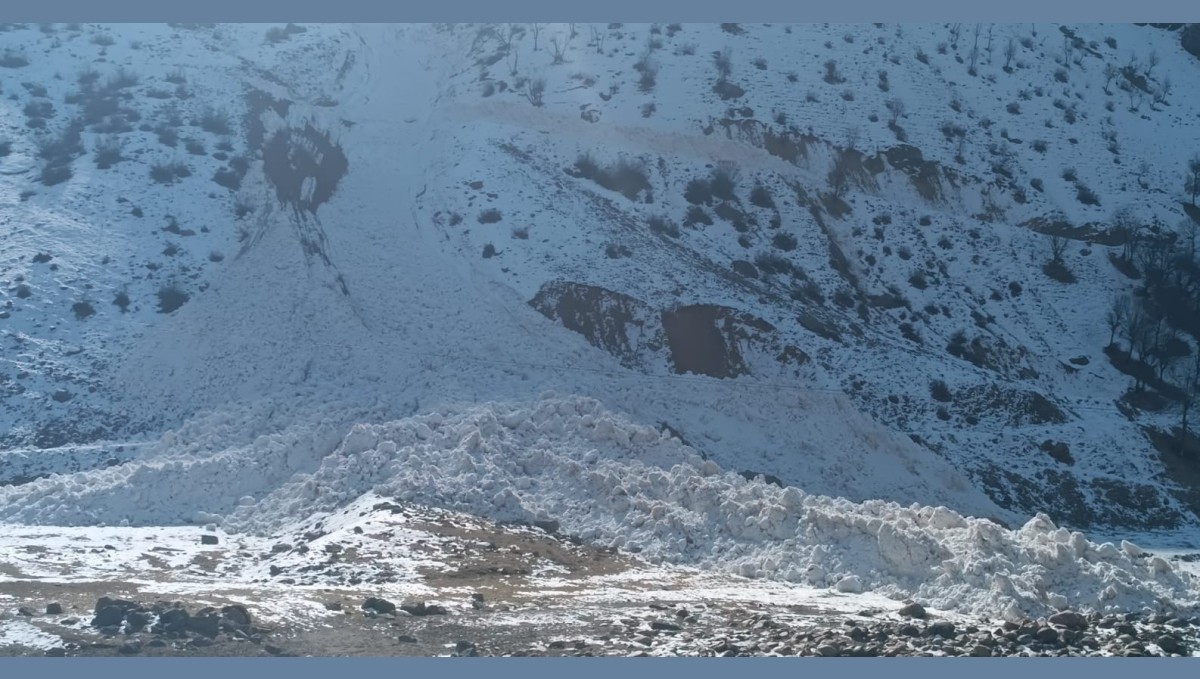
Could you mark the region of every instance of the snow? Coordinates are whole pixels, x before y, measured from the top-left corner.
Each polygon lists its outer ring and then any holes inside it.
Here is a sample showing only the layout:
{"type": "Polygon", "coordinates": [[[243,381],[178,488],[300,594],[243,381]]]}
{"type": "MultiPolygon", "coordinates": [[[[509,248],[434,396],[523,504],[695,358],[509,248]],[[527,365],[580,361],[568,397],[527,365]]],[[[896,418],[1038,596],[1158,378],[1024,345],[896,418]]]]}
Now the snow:
{"type": "Polygon", "coordinates": [[[559,520],[565,532],[657,562],[849,592],[864,590],[898,600],[913,598],[936,608],[981,616],[1036,616],[1066,607],[1100,611],[1196,607],[1200,600],[1198,584],[1158,557],[1146,558],[1132,545],[1095,544],[1039,515],[1015,531],[944,508],[817,496],[720,471],[666,433],[608,412],[595,399],[547,396],[535,402],[450,409],[381,424],[357,424],[311,472],[280,481],[286,451],[264,440],[206,458],[154,457],[109,469],[47,479],[0,491],[0,517],[7,521],[64,524],[135,522],[152,526],[187,521],[190,514],[218,520],[226,531],[267,537],[296,529],[297,517],[336,517],[379,496],[504,521],[559,520]]]}
{"type": "MultiPolygon", "coordinates": [[[[661,66],[655,93],[640,93],[629,71],[649,27],[628,24],[603,55],[579,45],[562,69],[521,43],[528,74],[548,77],[545,107],[534,108],[514,93],[481,97],[473,28],[315,25],[283,45],[263,45],[260,27],[230,26],[188,35],[160,26],[121,26],[103,69],[136,63],[147,84],[183,67],[196,97],[175,103],[190,117],[212,101],[238,102],[246,83],[293,103],[269,128],[308,121],[335,132],[352,169],[313,221],[327,236],[330,265],[305,257],[294,215],[278,206],[257,167],[237,192],[214,192],[212,156],[194,158],[194,177],[168,189],[146,183],[146,165],[178,157],[141,129],[127,139],[130,160],[104,172],[81,159],[70,182],[22,198],[39,163],[16,102],[0,102],[0,128],[17,142],[0,164],[0,191],[4,295],[16,305],[0,329],[7,390],[1,428],[29,438],[50,418],[113,421],[106,444],[0,451],[0,478],[46,477],[0,490],[5,533],[64,551],[88,535],[123,545],[72,578],[126,576],[153,541],[192,554],[197,525],[214,523],[256,551],[323,518],[335,526],[380,497],[499,520],[555,518],[570,533],[636,554],[663,568],[697,568],[749,589],[902,600],[974,616],[1040,615],[1062,607],[1104,610],[1194,608],[1200,600],[1194,575],[1114,534],[1101,542],[998,505],[980,489],[981,472],[997,467],[1031,479],[1051,464],[1036,446],[1049,438],[1072,441],[1076,478],[1151,481],[1162,469],[1136,423],[1116,415],[1123,379],[1098,355],[1107,338],[1096,320],[1110,296],[1130,285],[1106,264],[1103,248],[1069,255],[1080,284],[1067,288],[1040,276],[1045,238],[1017,224],[1059,209],[1075,223],[1105,219],[1118,198],[1168,222],[1178,217],[1175,197],[1121,186],[1140,159],[1150,159],[1149,184],[1170,187],[1188,149],[1162,133],[1195,134],[1196,69],[1171,69],[1176,94],[1162,112],[1104,111],[1100,65],[1144,44],[1157,46],[1166,66],[1191,58],[1151,27],[1079,27],[1088,41],[1114,35],[1121,49],[1070,69],[1071,82],[1023,100],[1019,91],[1052,82],[1059,30],[1044,26],[1018,74],[1008,78],[991,59],[979,80],[935,47],[946,35],[941,26],[757,27],[733,39],[714,26],[688,26],[654,57],[661,66]],[[684,303],[724,304],[760,315],[815,359],[801,380],[764,361],[736,381],[672,374],[664,363],[637,372],[528,308],[528,299],[551,280],[574,280],[625,292],[659,308],[684,303]],[[911,310],[877,311],[868,325],[833,305],[791,305],[768,282],[730,284],[729,263],[768,250],[769,234],[755,234],[751,250],[722,222],[666,244],[641,226],[650,215],[681,213],[686,181],[728,162],[771,189],[797,247],[787,256],[830,296],[846,284],[828,265],[830,239],[845,246],[867,294],[900,287],[911,310]],[[791,184],[818,190],[850,126],[866,154],[897,142],[885,125],[865,122],[893,96],[910,106],[901,123],[914,146],[966,178],[938,203],[922,203],[899,172],[849,192],[855,215],[820,228],[789,196],[791,184]],[[820,138],[799,165],[701,128],[730,108],[711,93],[710,48],[735,43],[735,76],[760,120],[779,110],[820,138]],[[1071,415],[1064,424],[1031,424],[979,396],[979,427],[939,419],[927,385],[936,376],[960,396],[988,386],[1053,395],[1071,415]],[[995,134],[978,122],[1020,100],[1023,114],[996,124],[1025,142],[1011,145],[1020,184],[1043,177],[1047,191],[1021,204],[1004,199],[1005,219],[980,221],[995,134]],[[642,155],[654,166],[654,205],[635,204],[562,173],[582,150],[605,162],[642,155]],[[1015,349],[997,373],[948,358],[944,340],[962,328],[1003,340],[1015,349]],[[162,256],[168,215],[196,231],[168,269],[145,270],[162,256]],[[155,313],[153,294],[171,281],[186,281],[193,298],[170,316],[155,313]],[[1073,164],[1106,203],[1082,207],[1058,176],[1073,164]],[[927,343],[914,345],[889,325],[930,304],[942,308],[919,328],[927,343]],[[962,167],[938,127],[943,118],[969,124],[971,141],[962,167]],[[796,324],[797,311],[817,313],[850,340],[831,340],[796,324]],[[911,250],[912,260],[888,259],[869,219],[887,213],[887,248],[911,250]],[[826,58],[835,58],[851,83],[833,89],[820,80],[826,58]],[[1121,131],[1121,167],[1096,139],[1109,127],[1121,131]],[[914,269],[947,268],[925,291],[907,284],[914,269]],[[1079,102],[1080,121],[1066,132],[1055,98],[1079,102]],[[84,321],[73,320],[70,304],[86,297],[101,311],[84,321]],[[126,315],[107,302],[127,285],[136,302],[126,315]],[[500,225],[478,225],[474,216],[488,206],[504,213],[500,225]],[[742,479],[743,470],[778,476],[789,488],[742,479]],[[9,294],[20,276],[35,289],[30,303],[9,294]],[[632,258],[607,259],[604,244],[628,243],[632,258]],[[1088,367],[1068,373],[1059,366],[1075,355],[1091,355],[1088,367]],[[1039,135],[1056,140],[1049,156],[1029,149],[1039,135]],[[998,319],[983,329],[966,320],[982,309],[998,319]],[[984,298],[1018,280],[1021,297],[984,298]],[[50,396],[66,383],[76,399],[61,405],[50,396]],[[31,261],[39,252],[53,252],[56,270],[31,261]],[[580,118],[581,106],[600,111],[600,124],[580,118]],[[664,434],[664,424],[684,433],[691,447],[664,434]],[[883,68],[890,70],[889,93],[874,84],[883,68]],[[946,106],[956,97],[970,108],[960,117],[946,106]],[[597,96],[611,83],[622,90],[608,102],[597,96]],[[929,54],[932,66],[913,64],[917,47],[929,54]],[[240,222],[231,213],[239,201],[252,209],[240,222]],[[853,84],[855,103],[837,96],[853,84]],[[481,260],[486,243],[501,253],[481,260]]],[[[31,30],[6,35],[38,57],[19,78],[45,83],[56,103],[72,91],[75,69],[97,56],[82,34],[59,57],[31,30]]],[[[226,573],[260,587],[261,569],[232,563],[226,573]]],[[[410,591],[424,562],[393,563],[410,591]]],[[[175,586],[202,586],[212,575],[192,573],[175,586]]],[[[507,78],[499,62],[487,77],[507,78]]]]}

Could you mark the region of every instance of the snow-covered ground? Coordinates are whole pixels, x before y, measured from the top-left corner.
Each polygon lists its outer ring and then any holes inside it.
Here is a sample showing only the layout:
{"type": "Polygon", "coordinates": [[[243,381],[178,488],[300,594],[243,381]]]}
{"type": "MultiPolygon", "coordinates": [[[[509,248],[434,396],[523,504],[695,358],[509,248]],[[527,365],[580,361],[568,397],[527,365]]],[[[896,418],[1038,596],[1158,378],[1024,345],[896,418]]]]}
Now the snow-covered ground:
{"type": "MultiPolygon", "coordinates": [[[[1196,520],[1174,495],[1141,425],[1167,423],[1171,415],[1121,416],[1114,402],[1128,385],[1103,355],[1107,301],[1129,286],[1098,244],[1074,244],[1067,257],[1079,283],[1065,286],[1040,274],[1049,245],[1024,222],[1060,211],[1070,223],[1104,222],[1120,204],[1172,225],[1180,219],[1176,176],[1191,150],[1163,136],[1195,137],[1200,71],[1172,32],[1133,26],[1074,26],[1086,46],[1064,58],[1060,27],[996,27],[970,76],[968,27],[953,51],[943,26],[544,26],[536,51],[530,27],[503,53],[506,27],[313,25],[265,40],[262,26],[15,27],[0,35],[19,65],[1,71],[0,139],[13,141],[0,163],[1,427],[11,448],[0,455],[0,486],[4,580],[71,578],[128,581],[158,546],[164,570],[196,558],[196,525],[212,524],[251,553],[318,524],[361,549],[353,512],[385,500],[500,521],[559,521],[564,532],[645,560],[627,575],[596,575],[583,596],[604,598],[605,582],[626,577],[704,590],[870,606],[913,599],[959,616],[1020,618],[1064,609],[1195,611],[1200,589],[1180,560],[1145,554],[1117,533],[1095,541],[1030,510],[1039,506],[1077,523],[1137,523],[1150,506],[1186,536],[1196,520]],[[729,379],[674,372],[658,337],[642,337],[636,366],[530,308],[530,300],[556,280],[627,294],[656,314],[687,304],[724,305],[770,324],[770,340],[808,357],[796,370],[744,338],[749,374],[729,379]],[[350,166],[326,202],[297,209],[265,172],[261,140],[306,127],[329,135],[350,166]],[[1153,50],[1174,84],[1166,105],[1133,107],[1106,93],[1103,65],[1153,50]],[[623,158],[643,162],[648,184],[633,200],[567,172],[585,151],[603,166],[623,158]],[[72,120],[86,121],[68,180],[39,183],[47,149],[72,120]],[[685,198],[686,186],[718,166],[736,168],[735,200],[706,204],[685,198]],[[834,159],[857,158],[864,168],[848,186],[842,213],[823,198],[834,159]],[[900,146],[901,133],[941,179],[911,180],[899,159],[870,160],[900,146]],[[945,349],[957,331],[985,338],[994,363],[977,367],[945,349]],[[729,45],[739,98],[723,102],[714,91],[714,52],[729,45]],[[646,226],[652,216],[678,224],[693,207],[714,221],[662,236],[646,226]],[[1059,173],[1073,165],[1102,205],[1081,205],[1059,173]],[[742,273],[766,253],[787,261],[792,274],[742,273]],[[1038,448],[1046,440],[1071,442],[1071,467],[1038,448]],[[529,77],[547,81],[540,107],[516,90],[529,77]],[[762,141],[764,129],[805,149],[793,158],[762,141]],[[116,138],[125,159],[101,170],[95,157],[116,138]],[[942,123],[964,127],[962,162],[942,123]],[[149,175],[153,165],[189,168],[160,183],[149,175]],[[934,378],[955,394],[945,405],[929,395],[934,378]],[[1110,501],[1111,488],[1128,489],[1137,507],[1110,501]],[[108,95],[87,94],[88,68],[108,95]],[[575,30],[561,64],[551,54],[575,30]],[[890,130],[888,101],[905,109],[890,130]],[[1063,415],[1045,419],[1035,396],[1063,415]],[[168,312],[171,288],[188,295],[168,312]]],[[[267,586],[266,562],[232,557],[217,571],[184,572],[153,587],[267,586]]],[[[373,555],[395,575],[435,566],[391,551],[373,555]]],[[[309,176],[295,190],[312,201],[325,180],[309,176]]],[[[422,587],[416,574],[387,587],[422,587]]]]}

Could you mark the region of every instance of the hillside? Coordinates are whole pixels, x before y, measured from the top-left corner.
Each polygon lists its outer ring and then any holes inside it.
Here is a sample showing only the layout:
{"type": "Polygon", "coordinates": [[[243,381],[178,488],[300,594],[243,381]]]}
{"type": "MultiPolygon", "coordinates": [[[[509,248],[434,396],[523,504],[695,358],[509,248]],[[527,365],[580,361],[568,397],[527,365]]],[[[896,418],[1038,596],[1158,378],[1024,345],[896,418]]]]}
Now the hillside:
{"type": "Polygon", "coordinates": [[[797,25],[121,25],[5,25],[0,75],[0,520],[30,526],[110,526],[134,531],[193,523],[266,539],[378,497],[492,521],[551,522],[565,535],[662,564],[890,597],[985,616],[1039,615],[1068,606],[1127,610],[1200,601],[1188,576],[1134,547],[1092,542],[1071,530],[1192,532],[1200,509],[1200,461],[1174,444],[1197,353],[1196,209],[1185,178],[1200,147],[1200,65],[1181,26],[797,25]],[[1125,294],[1130,314],[1106,319],[1125,294]]]}

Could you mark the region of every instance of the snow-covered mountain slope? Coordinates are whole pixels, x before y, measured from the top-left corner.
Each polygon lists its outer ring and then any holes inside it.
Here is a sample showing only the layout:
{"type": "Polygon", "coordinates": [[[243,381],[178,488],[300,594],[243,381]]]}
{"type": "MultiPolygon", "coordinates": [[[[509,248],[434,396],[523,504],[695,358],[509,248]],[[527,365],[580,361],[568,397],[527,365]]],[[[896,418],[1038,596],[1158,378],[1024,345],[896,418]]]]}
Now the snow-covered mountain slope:
{"type": "Polygon", "coordinates": [[[1200,64],[1180,47],[1178,33],[1146,26],[982,26],[972,68],[973,27],[925,26],[577,26],[286,26],[10,26],[1,34],[0,157],[3,435],[3,520],[53,524],[212,522],[267,534],[309,513],[332,512],[370,491],[500,519],[544,515],[605,544],[635,544],[644,555],[827,586],[842,582],[987,611],[1194,601],[1194,586],[1155,562],[1091,544],[1040,519],[1018,532],[1002,531],[985,518],[1021,526],[1038,511],[1067,526],[1190,526],[1197,517],[1142,428],[1166,430],[1176,415],[1127,408],[1129,380],[1107,360],[1104,314],[1115,295],[1135,285],[1109,262],[1109,224],[1118,205],[1173,226],[1183,217],[1179,176],[1196,140],[1200,64]],[[1144,63],[1123,77],[1135,91],[1171,91],[1162,102],[1125,94],[1103,71],[1137,53],[1144,63]],[[1047,277],[1051,231],[1072,236],[1062,260],[1074,284],[1047,277]],[[422,444],[445,418],[456,421],[451,438],[422,444]],[[1007,586],[980,573],[1008,571],[1007,586]]]}

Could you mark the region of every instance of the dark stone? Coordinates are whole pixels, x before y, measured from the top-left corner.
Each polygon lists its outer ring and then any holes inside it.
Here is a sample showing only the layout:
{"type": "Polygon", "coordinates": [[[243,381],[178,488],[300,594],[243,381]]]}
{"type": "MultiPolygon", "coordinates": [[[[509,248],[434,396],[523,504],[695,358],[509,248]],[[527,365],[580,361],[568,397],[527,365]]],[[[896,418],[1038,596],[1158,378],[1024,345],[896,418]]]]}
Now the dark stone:
{"type": "Polygon", "coordinates": [[[342,602],[338,601],[333,601],[331,602],[325,602],[324,605],[325,608],[330,611],[343,611],[343,606],[342,602]]]}
{"type": "Polygon", "coordinates": [[[208,647],[213,645],[215,642],[208,638],[199,637],[191,640],[188,644],[194,647],[208,647]]]}
{"type": "Polygon", "coordinates": [[[1081,630],[1087,629],[1088,625],[1087,619],[1081,614],[1071,611],[1063,611],[1050,616],[1047,621],[1051,624],[1062,626],[1070,629],[1081,630]]]}
{"type": "Polygon", "coordinates": [[[398,643],[417,643],[418,640],[414,637],[410,635],[398,635],[398,643]]]}
{"type": "Polygon", "coordinates": [[[1177,638],[1171,635],[1164,634],[1158,637],[1155,642],[1163,651],[1170,654],[1179,653],[1182,651],[1182,646],[1177,638]]]}
{"type": "Polygon", "coordinates": [[[213,535],[201,535],[201,545],[217,545],[219,541],[217,536],[213,535]]]}
{"type": "Polygon", "coordinates": [[[560,522],[556,520],[550,519],[548,520],[535,520],[533,523],[534,526],[550,534],[557,534],[560,528],[560,522]]]}
{"type": "Polygon", "coordinates": [[[147,647],[157,648],[161,648],[167,646],[167,642],[166,642],[161,639],[153,639],[146,644],[147,647]]]}
{"type": "Polygon", "coordinates": [[[163,632],[180,632],[188,629],[189,625],[190,615],[185,609],[177,608],[171,608],[160,613],[158,623],[154,626],[157,628],[161,627],[163,632]]]}
{"type": "Polygon", "coordinates": [[[20,607],[18,610],[18,615],[26,617],[34,617],[35,613],[31,609],[27,607],[20,607]]]}
{"type": "Polygon", "coordinates": [[[1037,631],[1035,636],[1038,641],[1042,643],[1051,644],[1056,643],[1059,639],[1059,633],[1054,627],[1043,627],[1037,631]]]}
{"type": "Polygon", "coordinates": [[[45,657],[66,657],[66,649],[62,647],[55,647],[45,651],[45,657]]]}
{"type": "Polygon", "coordinates": [[[443,607],[438,605],[428,605],[424,602],[418,602],[414,604],[402,604],[400,607],[401,610],[415,616],[439,615],[443,615],[447,614],[447,610],[443,607]]]}
{"type": "Polygon", "coordinates": [[[125,655],[131,655],[140,653],[141,649],[141,643],[136,641],[130,641],[121,645],[118,650],[119,653],[125,655]]]}
{"type": "Polygon", "coordinates": [[[212,613],[203,613],[189,618],[186,624],[187,630],[206,636],[204,637],[215,638],[220,631],[220,618],[216,615],[212,613]]]}
{"type": "Polygon", "coordinates": [[[394,614],[397,608],[395,604],[384,599],[372,597],[368,597],[360,607],[364,610],[371,610],[378,614],[394,614]]]}
{"type": "Polygon", "coordinates": [[[226,605],[221,610],[221,617],[229,621],[238,626],[249,626],[252,621],[251,616],[245,606],[238,604],[226,605]]]}
{"type": "Polygon", "coordinates": [[[149,615],[140,611],[134,610],[126,613],[125,617],[126,627],[128,632],[137,632],[142,630],[149,624],[151,619],[149,615]]]}
{"type": "Polygon", "coordinates": [[[57,615],[63,613],[63,608],[61,604],[57,603],[48,603],[45,611],[47,615],[57,615]]]}
{"type": "Polygon", "coordinates": [[[650,625],[652,629],[660,631],[679,631],[683,628],[675,623],[667,621],[656,620],[651,622],[650,625]]]}
{"type": "Polygon", "coordinates": [[[905,617],[922,619],[926,617],[926,611],[922,605],[914,602],[905,606],[899,610],[899,614],[905,617]]]}
{"type": "Polygon", "coordinates": [[[823,657],[836,657],[841,654],[841,650],[836,645],[828,644],[824,644],[817,647],[815,650],[817,654],[823,657]]]}
{"type": "Polygon", "coordinates": [[[461,657],[475,657],[479,655],[476,645],[472,642],[468,641],[457,641],[455,649],[455,655],[461,657]]]}
{"type": "Polygon", "coordinates": [[[71,626],[75,625],[79,623],[79,619],[74,617],[68,617],[70,618],[65,618],[59,621],[59,624],[65,626],[71,626]]]}
{"type": "Polygon", "coordinates": [[[113,627],[120,625],[124,619],[125,615],[125,610],[118,606],[114,605],[108,605],[98,611],[92,621],[91,625],[98,628],[113,627]]]}
{"type": "Polygon", "coordinates": [[[898,628],[897,633],[903,636],[914,637],[920,636],[921,630],[916,625],[907,624],[898,628]]]}
{"type": "Polygon", "coordinates": [[[947,621],[940,621],[932,624],[926,629],[929,636],[937,636],[948,639],[954,639],[957,633],[955,625],[947,621]]]}

